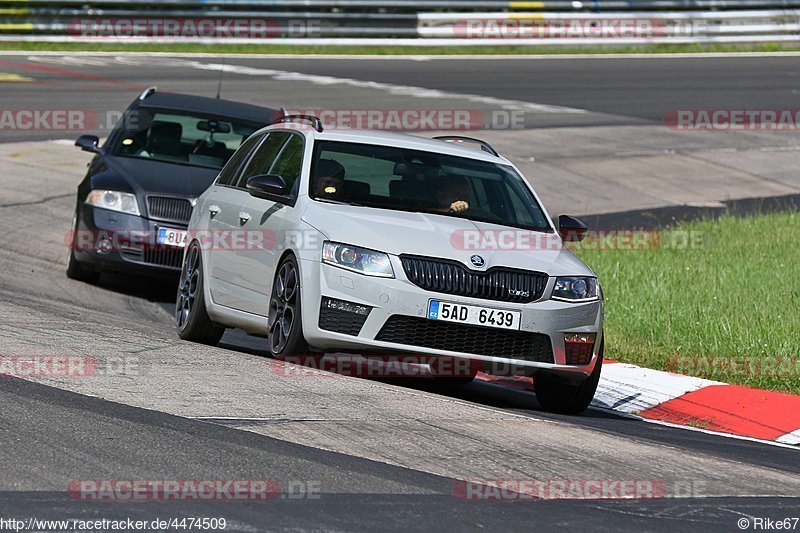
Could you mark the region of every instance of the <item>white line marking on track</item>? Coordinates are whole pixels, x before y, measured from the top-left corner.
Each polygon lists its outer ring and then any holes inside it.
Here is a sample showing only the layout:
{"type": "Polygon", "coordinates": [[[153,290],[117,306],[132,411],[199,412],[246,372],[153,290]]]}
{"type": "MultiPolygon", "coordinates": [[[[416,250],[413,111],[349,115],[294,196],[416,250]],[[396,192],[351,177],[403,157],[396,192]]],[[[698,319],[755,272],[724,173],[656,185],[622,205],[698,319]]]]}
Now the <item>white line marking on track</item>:
{"type": "MultiPolygon", "coordinates": [[[[776,441],[765,440],[752,437],[726,433],[690,426],[681,425],[663,421],[655,420],[639,417],[642,421],[652,424],[681,429],[735,439],[784,448],[796,450],[800,450],[799,446],[789,443],[779,441],[787,436],[782,437],[776,441]]],[[[612,411],[613,412],[618,414],[618,412],[612,411]]]]}
{"type": "Polygon", "coordinates": [[[797,449],[800,444],[800,429],[799,429],[792,432],[779,437],[776,441],[785,445],[789,445],[797,449]]]}
{"type": "Polygon", "coordinates": [[[220,71],[236,74],[256,76],[266,76],[278,81],[304,82],[322,86],[339,85],[346,85],[358,88],[381,91],[398,96],[409,96],[417,98],[448,99],[461,99],[475,103],[502,107],[506,109],[523,109],[536,112],[551,113],[584,114],[587,110],[568,107],[542,104],[478,95],[455,93],[421,87],[391,84],[378,82],[278,70],[218,63],[204,63],[196,61],[187,61],[185,66],[202,70],[220,71]]]}
{"type": "MultiPolygon", "coordinates": [[[[164,67],[169,66],[182,67],[244,75],[269,77],[277,81],[303,82],[321,86],[346,85],[357,88],[380,91],[397,96],[408,96],[416,98],[441,99],[459,99],[482,105],[494,106],[509,110],[523,110],[542,113],[585,114],[588,110],[563,106],[543,104],[509,99],[502,99],[488,96],[448,92],[435,89],[362,80],[246,66],[185,60],[179,58],[175,61],[159,62],[148,62],[147,65],[164,67]]],[[[101,66],[103,58],[91,58],[84,64],[81,58],[61,56],[43,56],[29,55],[28,60],[39,62],[62,64],[101,66]]],[[[110,58],[112,63],[127,65],[143,65],[141,56],[125,55],[117,55],[110,58]]],[[[170,59],[171,55],[164,58],[170,59]]]]}
{"type": "MultiPolygon", "coordinates": [[[[698,432],[716,436],[746,441],[789,449],[800,450],[798,446],[793,444],[800,444],[800,430],[783,436],[775,441],[766,440],[716,431],[712,430],[645,418],[634,413],[603,407],[593,402],[589,409],[610,414],[623,418],[672,428],[698,432]]],[[[504,385],[490,382],[484,382],[481,384],[508,390],[504,385]]],[[[514,392],[533,396],[534,392],[514,389],[514,392]]],[[[576,417],[575,422],[564,420],[560,420],[556,422],[572,423],[579,425],[580,417],[576,417]]],[[[527,415],[518,411],[512,411],[516,414],[527,417],[527,415]]],[[[608,368],[604,367],[604,372],[608,368]]]]}

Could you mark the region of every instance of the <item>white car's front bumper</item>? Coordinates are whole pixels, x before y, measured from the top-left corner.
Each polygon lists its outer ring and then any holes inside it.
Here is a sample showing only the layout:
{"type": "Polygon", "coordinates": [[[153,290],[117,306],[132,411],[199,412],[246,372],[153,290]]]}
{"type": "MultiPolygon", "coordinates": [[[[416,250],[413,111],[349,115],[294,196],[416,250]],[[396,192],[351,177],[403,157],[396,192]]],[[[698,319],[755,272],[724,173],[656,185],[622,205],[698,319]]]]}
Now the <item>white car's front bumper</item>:
{"type": "MultiPolygon", "coordinates": [[[[366,276],[317,261],[305,260],[301,261],[302,287],[303,328],[306,340],[316,348],[327,350],[358,351],[376,353],[406,353],[451,356],[494,363],[493,367],[526,368],[533,373],[540,371],[560,374],[568,378],[583,379],[590,374],[596,362],[603,328],[603,302],[570,303],[547,299],[552,290],[555,279],[550,277],[541,300],[526,304],[519,304],[438,293],[425,290],[408,281],[398,257],[390,255],[396,278],[382,278],[366,276]],[[467,351],[457,351],[375,340],[391,315],[398,315],[425,320],[430,299],[500,309],[517,310],[522,312],[520,331],[547,335],[552,345],[552,362],[528,361],[514,357],[493,356],[467,351]],[[320,304],[323,297],[331,298],[370,307],[369,314],[357,334],[351,335],[320,328],[320,304]],[[597,333],[591,360],[587,365],[568,365],[566,358],[564,337],[565,333],[597,333]]],[[[486,327],[488,335],[497,335],[506,331],[486,327]]],[[[457,326],[474,328],[479,326],[457,326]]]]}

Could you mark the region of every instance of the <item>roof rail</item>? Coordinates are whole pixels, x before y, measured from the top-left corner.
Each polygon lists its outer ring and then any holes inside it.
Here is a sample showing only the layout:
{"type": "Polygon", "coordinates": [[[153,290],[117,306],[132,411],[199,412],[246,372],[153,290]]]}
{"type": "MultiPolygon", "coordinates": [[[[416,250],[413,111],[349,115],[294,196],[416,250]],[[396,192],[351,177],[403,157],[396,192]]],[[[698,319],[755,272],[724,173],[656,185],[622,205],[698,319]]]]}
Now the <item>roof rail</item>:
{"type": "Polygon", "coordinates": [[[497,157],[500,157],[497,151],[488,143],[482,140],[475,138],[464,136],[457,136],[450,135],[446,136],[439,136],[433,137],[433,139],[440,140],[447,142],[470,142],[479,144],[482,150],[491,154],[497,157]]]}
{"type": "Polygon", "coordinates": [[[138,98],[140,101],[145,99],[152,94],[156,92],[157,88],[156,86],[151,86],[146,89],[142,92],[138,98]]]}
{"type": "Polygon", "coordinates": [[[273,121],[270,125],[272,125],[287,122],[293,122],[303,120],[309,121],[314,129],[318,132],[323,132],[323,126],[321,120],[317,117],[312,115],[300,114],[291,114],[289,115],[285,115],[273,121]]]}

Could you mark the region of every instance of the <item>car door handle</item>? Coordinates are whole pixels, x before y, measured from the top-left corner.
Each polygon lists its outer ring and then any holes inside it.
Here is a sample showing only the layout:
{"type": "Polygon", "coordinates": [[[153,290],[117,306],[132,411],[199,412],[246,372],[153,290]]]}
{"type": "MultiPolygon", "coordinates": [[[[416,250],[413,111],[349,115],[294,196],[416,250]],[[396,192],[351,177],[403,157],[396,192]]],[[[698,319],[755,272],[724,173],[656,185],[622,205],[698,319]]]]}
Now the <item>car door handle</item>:
{"type": "Polygon", "coordinates": [[[219,206],[215,205],[210,205],[212,206],[209,206],[210,217],[213,218],[220,212],[220,210],[219,206]]]}
{"type": "Polygon", "coordinates": [[[240,224],[244,224],[250,220],[251,216],[249,213],[244,212],[240,212],[239,215],[240,224]]]}

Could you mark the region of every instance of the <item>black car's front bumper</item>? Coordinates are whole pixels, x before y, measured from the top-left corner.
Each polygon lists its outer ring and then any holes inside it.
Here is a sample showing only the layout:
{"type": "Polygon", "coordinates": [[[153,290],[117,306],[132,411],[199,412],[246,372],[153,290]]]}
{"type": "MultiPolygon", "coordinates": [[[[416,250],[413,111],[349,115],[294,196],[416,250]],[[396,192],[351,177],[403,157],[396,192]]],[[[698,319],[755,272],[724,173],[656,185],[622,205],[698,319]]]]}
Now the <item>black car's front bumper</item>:
{"type": "Polygon", "coordinates": [[[156,236],[160,227],[172,228],[185,230],[186,226],[181,224],[158,222],[141,217],[81,204],[78,210],[77,225],[71,239],[75,259],[88,269],[99,271],[108,271],[159,277],[175,277],[179,275],[182,264],[183,248],[156,244],[156,236]]]}

